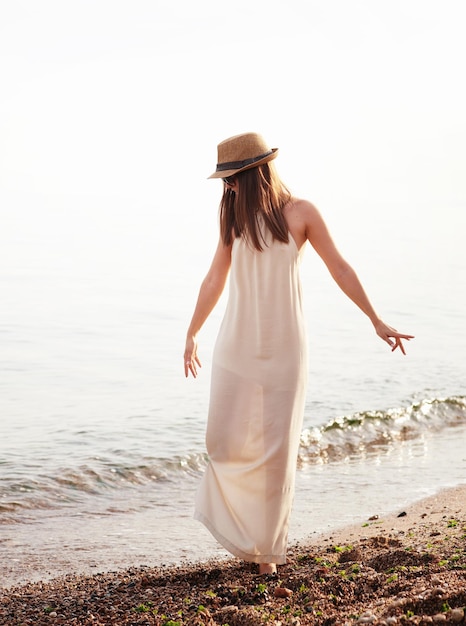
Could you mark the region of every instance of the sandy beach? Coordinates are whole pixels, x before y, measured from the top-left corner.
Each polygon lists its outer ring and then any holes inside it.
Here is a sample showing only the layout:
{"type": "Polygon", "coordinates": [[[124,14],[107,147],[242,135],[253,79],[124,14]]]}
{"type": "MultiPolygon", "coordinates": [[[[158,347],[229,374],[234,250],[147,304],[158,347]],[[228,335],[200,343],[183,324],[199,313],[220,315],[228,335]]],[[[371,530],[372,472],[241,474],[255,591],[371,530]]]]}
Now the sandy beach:
{"type": "Polygon", "coordinates": [[[233,559],[158,568],[136,568],[87,576],[70,575],[45,582],[23,584],[0,591],[0,624],[11,626],[31,624],[90,625],[154,625],[158,626],[207,625],[229,626],[271,624],[278,625],[415,624],[466,624],[466,485],[443,491],[381,520],[377,516],[312,540],[291,546],[287,565],[279,567],[278,576],[259,576],[255,567],[233,559]]]}

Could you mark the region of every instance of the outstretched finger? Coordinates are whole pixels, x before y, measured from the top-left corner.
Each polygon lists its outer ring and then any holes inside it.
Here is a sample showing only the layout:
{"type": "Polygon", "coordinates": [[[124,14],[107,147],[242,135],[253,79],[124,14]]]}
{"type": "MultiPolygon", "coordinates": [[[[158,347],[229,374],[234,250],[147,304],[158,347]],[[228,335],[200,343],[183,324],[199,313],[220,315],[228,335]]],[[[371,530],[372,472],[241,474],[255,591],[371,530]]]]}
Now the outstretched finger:
{"type": "Polygon", "coordinates": [[[400,338],[398,336],[395,340],[395,345],[392,346],[392,352],[394,351],[399,347],[404,356],[405,355],[406,355],[405,349],[403,344],[400,338]]]}
{"type": "Polygon", "coordinates": [[[403,345],[401,341],[399,340],[397,340],[395,345],[392,350],[393,352],[397,348],[399,347],[403,355],[406,355],[406,353],[403,345]]]}

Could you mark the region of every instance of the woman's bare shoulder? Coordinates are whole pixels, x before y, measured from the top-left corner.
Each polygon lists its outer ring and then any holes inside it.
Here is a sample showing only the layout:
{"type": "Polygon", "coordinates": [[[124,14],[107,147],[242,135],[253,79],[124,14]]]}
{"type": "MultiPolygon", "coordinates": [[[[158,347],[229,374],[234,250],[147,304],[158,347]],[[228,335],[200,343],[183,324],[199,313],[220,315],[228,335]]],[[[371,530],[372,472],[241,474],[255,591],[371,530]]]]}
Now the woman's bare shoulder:
{"type": "Polygon", "coordinates": [[[290,202],[290,210],[295,211],[303,216],[309,216],[318,215],[319,213],[317,208],[313,203],[306,199],[298,198],[293,197],[290,202]]]}
{"type": "Polygon", "coordinates": [[[305,228],[312,224],[317,219],[319,219],[320,214],[316,206],[311,202],[305,199],[297,198],[293,197],[285,208],[285,215],[289,224],[294,223],[299,224],[305,228]]]}
{"type": "Polygon", "coordinates": [[[307,200],[293,197],[289,202],[284,209],[284,214],[287,221],[288,227],[291,234],[295,240],[299,248],[304,244],[308,237],[307,238],[308,231],[319,214],[315,206],[307,200]]]}

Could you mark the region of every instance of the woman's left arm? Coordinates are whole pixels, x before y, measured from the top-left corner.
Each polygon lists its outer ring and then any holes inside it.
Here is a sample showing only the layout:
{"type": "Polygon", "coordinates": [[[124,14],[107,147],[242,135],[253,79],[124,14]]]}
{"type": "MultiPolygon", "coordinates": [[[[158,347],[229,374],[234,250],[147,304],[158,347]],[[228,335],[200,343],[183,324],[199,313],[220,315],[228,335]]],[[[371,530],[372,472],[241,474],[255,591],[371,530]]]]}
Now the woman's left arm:
{"type": "Polygon", "coordinates": [[[355,271],[339,252],[319,211],[311,204],[306,202],[303,210],[305,214],[306,236],[309,241],[326,265],[335,281],[342,290],[370,319],[378,335],[394,350],[399,347],[402,353],[406,355],[402,340],[410,340],[414,336],[401,333],[384,322],[375,311],[355,271]]]}

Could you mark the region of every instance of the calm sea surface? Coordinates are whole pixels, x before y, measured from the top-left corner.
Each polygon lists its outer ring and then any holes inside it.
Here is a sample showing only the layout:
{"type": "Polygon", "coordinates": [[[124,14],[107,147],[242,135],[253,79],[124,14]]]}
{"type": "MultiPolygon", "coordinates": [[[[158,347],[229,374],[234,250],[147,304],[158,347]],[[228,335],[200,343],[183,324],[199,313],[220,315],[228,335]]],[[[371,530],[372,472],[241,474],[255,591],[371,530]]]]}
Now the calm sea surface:
{"type": "MultiPolygon", "coordinates": [[[[224,297],[201,333],[200,350],[203,368],[198,380],[185,380],[182,368],[184,337],[198,289],[216,244],[215,207],[198,222],[186,219],[183,227],[154,206],[129,209],[43,199],[33,207],[12,196],[2,210],[0,242],[0,581],[3,585],[69,571],[97,571],[130,565],[167,563],[225,554],[192,515],[195,489],[206,462],[204,442],[212,348],[225,303],[224,297]]],[[[444,488],[466,482],[466,258],[464,254],[465,207],[387,207],[377,204],[330,216],[330,224],[341,249],[356,268],[374,304],[389,324],[417,336],[407,347],[408,355],[392,354],[374,334],[368,321],[340,292],[310,246],[301,268],[309,335],[310,377],[290,539],[296,540],[376,514],[382,515],[444,488]]]]}

